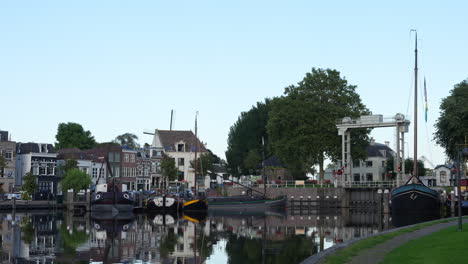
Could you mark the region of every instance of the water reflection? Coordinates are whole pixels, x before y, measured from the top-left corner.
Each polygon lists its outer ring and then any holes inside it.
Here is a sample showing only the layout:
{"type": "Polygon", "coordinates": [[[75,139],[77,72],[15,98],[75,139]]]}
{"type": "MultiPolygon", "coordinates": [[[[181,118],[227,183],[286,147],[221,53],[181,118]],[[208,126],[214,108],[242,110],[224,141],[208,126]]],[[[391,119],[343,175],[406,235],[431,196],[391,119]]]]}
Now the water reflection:
{"type": "Polygon", "coordinates": [[[157,215],[153,214],[135,215],[116,215],[112,218],[100,215],[87,215],[78,217],[68,214],[35,213],[31,214],[0,214],[1,230],[2,259],[4,263],[158,263],[265,263],[298,263],[307,257],[338,243],[355,238],[369,235],[391,227],[386,216],[360,212],[345,211],[306,215],[296,215],[274,212],[256,215],[231,215],[212,213],[205,215],[157,215]]]}

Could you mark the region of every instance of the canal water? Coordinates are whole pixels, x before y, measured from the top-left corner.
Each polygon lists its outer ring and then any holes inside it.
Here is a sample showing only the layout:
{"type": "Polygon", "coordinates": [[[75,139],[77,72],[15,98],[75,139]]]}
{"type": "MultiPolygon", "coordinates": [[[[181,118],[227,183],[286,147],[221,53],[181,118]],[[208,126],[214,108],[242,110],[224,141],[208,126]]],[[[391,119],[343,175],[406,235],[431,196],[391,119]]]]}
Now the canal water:
{"type": "Polygon", "coordinates": [[[223,263],[241,264],[254,263],[298,263],[310,256],[339,243],[353,239],[370,235],[393,227],[390,216],[364,211],[339,210],[328,212],[311,212],[303,213],[271,212],[253,215],[208,213],[208,215],[181,215],[139,214],[114,215],[113,218],[97,215],[87,215],[77,216],[72,214],[43,212],[25,213],[0,213],[1,229],[1,255],[2,263],[175,263],[179,264],[194,263],[218,264],[223,263]]]}

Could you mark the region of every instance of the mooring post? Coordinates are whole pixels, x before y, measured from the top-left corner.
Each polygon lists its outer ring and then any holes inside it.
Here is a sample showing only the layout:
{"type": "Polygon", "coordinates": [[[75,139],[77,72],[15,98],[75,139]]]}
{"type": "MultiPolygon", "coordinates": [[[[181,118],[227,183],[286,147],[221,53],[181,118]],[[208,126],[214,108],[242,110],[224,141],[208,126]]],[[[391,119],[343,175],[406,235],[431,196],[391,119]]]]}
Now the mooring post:
{"type": "Polygon", "coordinates": [[[389,199],[390,201],[389,197],[390,193],[388,189],[386,189],[384,190],[383,199],[383,213],[385,214],[389,214],[390,212],[389,199]]]}

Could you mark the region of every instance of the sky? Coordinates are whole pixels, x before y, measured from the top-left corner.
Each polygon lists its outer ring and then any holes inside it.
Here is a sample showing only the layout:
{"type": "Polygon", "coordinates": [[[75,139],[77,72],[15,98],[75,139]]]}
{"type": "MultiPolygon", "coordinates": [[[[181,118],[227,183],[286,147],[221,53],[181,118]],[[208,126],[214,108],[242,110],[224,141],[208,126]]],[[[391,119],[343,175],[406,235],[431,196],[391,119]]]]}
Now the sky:
{"type": "MultiPolygon", "coordinates": [[[[455,85],[468,77],[466,69],[468,40],[467,1],[183,1],[0,1],[0,100],[4,114],[0,118],[0,130],[9,130],[14,141],[54,143],[58,124],[64,122],[77,122],[92,133],[98,142],[110,141],[118,135],[128,132],[137,134],[140,143],[152,142],[151,136],[142,134],[157,129],[169,129],[171,108],[175,111],[174,130],[194,130],[195,112],[199,111],[198,122],[199,137],[214,153],[224,158],[229,130],[241,113],[264,99],[282,95],[285,87],[298,82],[314,67],[336,69],[352,84],[356,86],[363,102],[373,113],[389,117],[401,112],[413,120],[412,97],[414,58],[414,37],[409,29],[418,29],[420,64],[420,88],[424,77],[427,81],[429,113],[425,124],[421,97],[419,112],[419,155],[424,155],[435,165],[444,163],[445,155],[432,139],[441,101],[455,85]]],[[[377,142],[389,141],[395,145],[395,130],[390,127],[373,130],[372,135],[377,142]]],[[[406,138],[409,146],[413,144],[412,124],[406,138]]]]}

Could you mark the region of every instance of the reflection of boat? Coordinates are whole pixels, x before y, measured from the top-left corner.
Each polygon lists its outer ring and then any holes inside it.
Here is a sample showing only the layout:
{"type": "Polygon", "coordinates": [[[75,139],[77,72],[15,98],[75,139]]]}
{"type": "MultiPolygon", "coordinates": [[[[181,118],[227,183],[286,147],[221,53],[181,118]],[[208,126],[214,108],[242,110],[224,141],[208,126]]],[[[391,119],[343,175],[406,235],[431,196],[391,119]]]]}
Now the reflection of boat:
{"type": "Polygon", "coordinates": [[[180,205],[178,198],[168,197],[164,195],[162,196],[158,196],[150,198],[147,201],[146,210],[151,211],[159,211],[174,212],[178,211],[181,207],[181,203],[180,205]]]}
{"type": "Polygon", "coordinates": [[[220,211],[224,210],[229,211],[237,211],[241,212],[244,211],[261,212],[269,210],[280,209],[285,208],[287,201],[287,197],[285,196],[274,199],[266,199],[262,196],[235,196],[231,197],[218,197],[208,198],[208,204],[209,210],[216,210],[220,211]]]}
{"type": "Polygon", "coordinates": [[[413,161],[414,165],[412,176],[407,182],[406,184],[397,188],[392,191],[391,203],[392,215],[393,218],[404,215],[414,215],[419,214],[432,215],[436,218],[439,214],[440,204],[439,193],[436,191],[424,185],[418,176],[417,140],[417,101],[418,97],[417,82],[417,35],[416,33],[415,48],[415,84],[414,113],[414,157],[413,161]],[[414,180],[420,183],[414,183],[409,184],[413,180],[414,180]]]}
{"type": "Polygon", "coordinates": [[[120,211],[114,210],[112,211],[99,211],[101,212],[96,211],[92,211],[91,214],[91,218],[94,220],[116,220],[118,221],[123,220],[121,221],[129,220],[133,220],[135,216],[132,211],[120,211]]]}
{"type": "Polygon", "coordinates": [[[168,214],[157,214],[153,219],[152,223],[155,225],[164,225],[162,226],[170,225],[174,225],[176,221],[176,220],[172,215],[168,214]]]}

